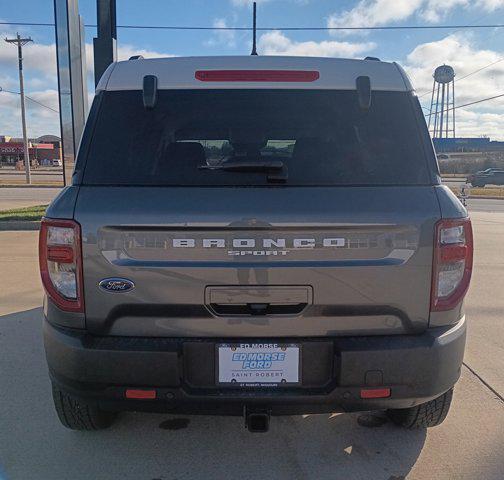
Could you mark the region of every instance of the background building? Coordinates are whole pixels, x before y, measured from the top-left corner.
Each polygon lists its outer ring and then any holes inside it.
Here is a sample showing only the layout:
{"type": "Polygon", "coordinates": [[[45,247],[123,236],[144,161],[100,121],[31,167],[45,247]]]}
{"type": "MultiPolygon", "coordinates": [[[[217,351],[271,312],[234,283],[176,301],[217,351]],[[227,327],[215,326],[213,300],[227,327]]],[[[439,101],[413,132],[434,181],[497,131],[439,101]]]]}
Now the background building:
{"type": "MultiPolygon", "coordinates": [[[[32,167],[43,166],[57,166],[61,158],[61,141],[59,137],[51,135],[46,135],[33,139],[29,139],[29,156],[32,167]]],[[[24,165],[24,152],[23,139],[7,136],[0,136],[0,167],[18,167],[24,165]],[[23,161],[22,165],[18,164],[23,161]]]]}
{"type": "Polygon", "coordinates": [[[462,152],[493,152],[504,151],[504,142],[496,141],[491,141],[489,137],[467,138],[461,138],[434,138],[433,142],[437,153],[462,152]]]}

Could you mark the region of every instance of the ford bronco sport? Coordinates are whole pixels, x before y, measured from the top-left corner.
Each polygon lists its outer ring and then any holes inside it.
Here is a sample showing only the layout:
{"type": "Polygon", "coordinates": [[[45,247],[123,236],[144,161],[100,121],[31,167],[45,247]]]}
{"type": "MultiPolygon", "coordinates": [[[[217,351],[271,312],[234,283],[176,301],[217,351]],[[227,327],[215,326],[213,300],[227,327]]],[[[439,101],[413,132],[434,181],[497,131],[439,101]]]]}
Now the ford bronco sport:
{"type": "Polygon", "coordinates": [[[244,415],[250,431],[266,431],[270,415],[385,410],[394,422],[407,428],[436,426],[446,417],[463,359],[466,330],[463,302],[472,270],[472,231],[466,210],[440,180],[437,162],[418,100],[404,71],[396,64],[371,59],[361,60],[251,56],[237,57],[138,59],[111,64],[99,83],[79,149],[72,183],[50,205],[40,230],[40,267],[46,294],[44,305],[44,339],[56,410],[63,425],[80,431],[109,427],[118,412],[130,410],[181,413],[244,415]]]}

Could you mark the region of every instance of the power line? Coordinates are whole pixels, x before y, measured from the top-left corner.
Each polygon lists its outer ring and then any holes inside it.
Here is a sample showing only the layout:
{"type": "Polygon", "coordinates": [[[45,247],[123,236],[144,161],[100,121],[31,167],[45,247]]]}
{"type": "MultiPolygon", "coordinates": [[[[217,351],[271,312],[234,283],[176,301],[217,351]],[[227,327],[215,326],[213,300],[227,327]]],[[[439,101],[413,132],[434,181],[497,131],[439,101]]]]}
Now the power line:
{"type": "MultiPolygon", "coordinates": [[[[52,111],[59,114],[59,111],[49,106],[42,103],[27,95],[25,95],[26,98],[34,103],[39,105],[52,111]]],[[[20,92],[13,91],[2,89],[0,86],[0,92],[4,92],[12,94],[20,95],[20,92]]]]}
{"type": "MultiPolygon", "coordinates": [[[[449,108],[443,111],[447,112],[461,108],[477,104],[496,99],[502,97],[504,97],[504,94],[501,94],[490,97],[489,97],[475,101],[449,108]]],[[[436,114],[435,113],[431,113],[429,114],[425,114],[426,118],[431,116],[436,114]]]]}
{"type": "Polygon", "coordinates": [[[504,97],[504,94],[500,94],[495,96],[489,97],[475,101],[460,105],[453,107],[453,109],[456,109],[465,107],[484,102],[498,98],[503,97],[504,97]]]}
{"type": "Polygon", "coordinates": [[[459,78],[460,79],[455,79],[456,82],[460,82],[460,81],[473,75],[500,62],[504,61],[504,57],[497,60],[476,70],[464,76],[459,78]]]}
{"type": "MultiPolygon", "coordinates": [[[[504,24],[486,24],[482,25],[472,24],[464,24],[460,25],[416,25],[394,26],[373,26],[351,27],[290,27],[286,26],[268,27],[257,27],[256,31],[272,31],[276,30],[289,31],[354,31],[365,30],[369,31],[380,30],[414,30],[469,29],[504,28],[504,24]]],[[[252,31],[253,27],[235,27],[201,26],[175,26],[153,25],[117,25],[116,28],[125,29],[149,29],[172,30],[193,30],[252,31]]],[[[19,26],[41,26],[54,27],[55,23],[33,22],[0,22],[0,25],[19,26]]],[[[97,28],[97,24],[85,24],[85,27],[93,28],[97,28]]]]}
{"type": "MultiPolygon", "coordinates": [[[[457,79],[456,77],[455,82],[455,83],[459,82],[463,80],[492,66],[500,62],[504,61],[504,57],[503,57],[482,67],[463,76],[457,79]]],[[[431,93],[431,91],[427,91],[422,94],[417,96],[419,97],[417,98],[422,98],[427,95],[431,93]]]]}
{"type": "Polygon", "coordinates": [[[55,25],[54,23],[50,23],[30,22],[0,22],[0,25],[17,26],[46,26],[50,27],[50,26],[54,27],[55,25]]]}
{"type": "MultiPolygon", "coordinates": [[[[419,30],[424,29],[457,29],[480,28],[503,28],[504,24],[495,24],[493,25],[435,25],[429,26],[425,25],[415,26],[372,26],[354,27],[280,27],[257,27],[257,31],[271,31],[275,30],[292,31],[327,31],[358,30],[400,30],[415,29],[419,30]]],[[[204,26],[200,27],[170,26],[152,26],[130,25],[118,25],[117,28],[130,29],[157,29],[180,30],[228,30],[251,31],[253,27],[216,27],[204,26]]],[[[94,25],[85,25],[89,27],[97,27],[94,25]]]]}

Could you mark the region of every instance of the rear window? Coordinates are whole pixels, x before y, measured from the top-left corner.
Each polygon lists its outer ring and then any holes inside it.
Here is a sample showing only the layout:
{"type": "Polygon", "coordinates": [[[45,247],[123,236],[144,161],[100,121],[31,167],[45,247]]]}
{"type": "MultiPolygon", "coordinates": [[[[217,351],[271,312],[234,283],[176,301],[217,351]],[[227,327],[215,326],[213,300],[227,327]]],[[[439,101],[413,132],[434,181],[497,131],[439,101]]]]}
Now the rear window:
{"type": "Polygon", "coordinates": [[[151,110],[144,109],[141,91],[104,92],[86,161],[83,183],[93,185],[242,186],[414,185],[430,183],[427,162],[410,92],[373,92],[371,108],[367,112],[359,109],[356,91],[280,90],[160,90],[155,108],[151,110]]]}

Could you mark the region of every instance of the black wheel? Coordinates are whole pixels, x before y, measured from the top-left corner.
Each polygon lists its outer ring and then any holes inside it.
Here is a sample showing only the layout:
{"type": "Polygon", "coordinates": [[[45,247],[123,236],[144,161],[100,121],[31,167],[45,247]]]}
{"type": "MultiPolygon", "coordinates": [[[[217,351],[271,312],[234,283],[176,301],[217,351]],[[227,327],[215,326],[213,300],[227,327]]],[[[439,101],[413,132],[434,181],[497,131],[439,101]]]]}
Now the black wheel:
{"type": "Polygon", "coordinates": [[[392,409],[387,411],[389,418],[396,424],[410,430],[420,428],[433,427],[441,424],[447,416],[451,404],[453,393],[453,388],[442,395],[428,402],[410,408],[402,409],[392,409]]]}
{"type": "Polygon", "coordinates": [[[70,396],[65,392],[60,390],[57,386],[53,385],[52,390],[54,404],[59,420],[65,427],[73,430],[88,431],[100,430],[109,427],[114,422],[116,415],[114,412],[107,412],[102,410],[96,406],[89,404],[70,396]]]}

